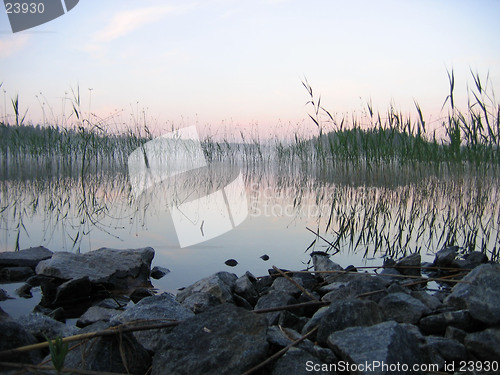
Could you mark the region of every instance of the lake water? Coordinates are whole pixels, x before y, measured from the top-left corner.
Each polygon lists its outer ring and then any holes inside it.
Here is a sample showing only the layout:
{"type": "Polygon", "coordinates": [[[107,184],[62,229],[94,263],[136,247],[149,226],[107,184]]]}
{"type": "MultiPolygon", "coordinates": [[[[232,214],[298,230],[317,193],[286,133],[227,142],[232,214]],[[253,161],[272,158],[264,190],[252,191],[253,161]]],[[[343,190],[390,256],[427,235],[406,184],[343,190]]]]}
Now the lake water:
{"type": "MultiPolygon", "coordinates": [[[[217,271],[226,270],[240,275],[249,270],[256,276],[264,276],[272,265],[293,270],[306,268],[311,251],[319,250],[336,253],[331,259],[343,266],[381,265],[385,256],[399,257],[419,250],[424,259],[432,262],[434,252],[446,245],[455,244],[467,250],[484,250],[490,258],[497,257],[500,244],[500,203],[498,174],[494,171],[465,166],[454,169],[447,166],[380,164],[375,166],[358,163],[333,163],[328,167],[277,161],[270,158],[264,163],[235,161],[211,164],[210,167],[179,175],[174,181],[166,179],[137,194],[126,169],[115,169],[97,165],[85,171],[62,171],[35,160],[27,167],[12,165],[4,168],[0,185],[0,252],[42,245],[53,251],[85,252],[103,247],[124,248],[154,247],[156,254],[152,263],[172,270],[169,274],[153,284],[161,291],[175,291],[217,271]],[[189,237],[189,229],[197,237],[221,233],[208,240],[181,248],[180,236],[189,237]],[[191,219],[192,228],[179,229],[181,217],[191,219]],[[220,213],[226,209],[230,212],[230,223],[222,224],[220,213]],[[188,210],[204,212],[204,217],[188,218],[188,210]],[[239,261],[236,267],[225,266],[224,261],[231,258],[239,261]],[[234,181],[239,181],[234,194],[225,187],[234,181]],[[202,202],[206,194],[221,197],[202,202]],[[177,214],[172,214],[172,207],[182,207],[177,214]],[[266,262],[259,257],[268,254],[270,259],[266,262]],[[181,206],[190,201],[194,206],[181,206]]],[[[16,313],[21,305],[10,302],[6,311],[16,313]]],[[[36,297],[30,303],[37,304],[36,297]]]]}

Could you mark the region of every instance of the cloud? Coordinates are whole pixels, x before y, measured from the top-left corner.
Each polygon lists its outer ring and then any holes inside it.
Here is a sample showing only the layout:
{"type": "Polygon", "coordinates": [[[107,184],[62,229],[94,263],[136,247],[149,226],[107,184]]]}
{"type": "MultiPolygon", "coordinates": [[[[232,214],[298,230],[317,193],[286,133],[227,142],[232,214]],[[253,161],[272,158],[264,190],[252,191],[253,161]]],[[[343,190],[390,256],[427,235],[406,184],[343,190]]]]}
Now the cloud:
{"type": "Polygon", "coordinates": [[[124,36],[145,25],[151,23],[161,20],[166,15],[175,11],[176,7],[166,6],[156,6],[152,7],[142,8],[132,10],[128,10],[120,12],[114,16],[105,28],[94,35],[94,40],[99,43],[106,42],[110,42],[124,36]]]}
{"type": "Polygon", "coordinates": [[[10,36],[0,39],[0,59],[3,59],[13,55],[24,48],[28,43],[29,39],[30,39],[28,35],[24,34],[15,34],[10,36]]]}

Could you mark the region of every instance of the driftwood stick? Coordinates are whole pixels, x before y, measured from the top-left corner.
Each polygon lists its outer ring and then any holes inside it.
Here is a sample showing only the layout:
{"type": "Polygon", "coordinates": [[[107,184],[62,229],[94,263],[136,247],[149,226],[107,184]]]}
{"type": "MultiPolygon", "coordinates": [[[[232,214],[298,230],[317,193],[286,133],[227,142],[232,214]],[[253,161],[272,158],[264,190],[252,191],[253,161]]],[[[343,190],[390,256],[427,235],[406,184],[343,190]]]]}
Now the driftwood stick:
{"type": "Polygon", "coordinates": [[[286,310],[291,310],[299,308],[308,307],[319,306],[317,307],[325,306],[330,304],[330,302],[322,301],[313,301],[311,302],[307,302],[290,305],[278,306],[278,307],[262,309],[257,310],[253,310],[254,313],[265,313],[281,311],[286,310]]]}
{"type": "Polygon", "coordinates": [[[295,286],[308,296],[311,300],[318,302],[319,302],[319,300],[302,286],[299,284],[284,272],[275,266],[273,264],[272,268],[279,273],[286,279],[295,286]]]}
{"type": "MultiPolygon", "coordinates": [[[[0,362],[0,365],[14,368],[18,368],[38,370],[44,370],[55,371],[55,368],[52,366],[47,366],[22,363],[4,362],[0,362]]],[[[128,374],[120,373],[108,372],[98,371],[86,370],[70,368],[63,368],[60,373],[72,373],[86,375],[126,375],[128,374]]]]}
{"type": "Polygon", "coordinates": [[[241,375],[249,375],[251,374],[277,359],[287,352],[289,349],[303,341],[313,334],[318,328],[318,326],[316,326],[306,334],[295,341],[294,341],[284,348],[277,352],[267,359],[256,366],[245,372],[241,375]]]}

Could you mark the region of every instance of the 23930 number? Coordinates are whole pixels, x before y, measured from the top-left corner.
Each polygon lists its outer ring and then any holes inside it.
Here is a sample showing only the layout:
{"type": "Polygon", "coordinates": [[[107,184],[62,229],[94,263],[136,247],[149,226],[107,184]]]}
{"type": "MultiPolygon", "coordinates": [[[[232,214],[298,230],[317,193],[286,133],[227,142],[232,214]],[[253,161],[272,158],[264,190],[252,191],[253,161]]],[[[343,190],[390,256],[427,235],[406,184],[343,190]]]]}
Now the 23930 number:
{"type": "Polygon", "coordinates": [[[40,14],[44,13],[45,8],[43,3],[38,3],[34,2],[30,3],[14,3],[6,2],[5,5],[7,14],[40,14]]]}

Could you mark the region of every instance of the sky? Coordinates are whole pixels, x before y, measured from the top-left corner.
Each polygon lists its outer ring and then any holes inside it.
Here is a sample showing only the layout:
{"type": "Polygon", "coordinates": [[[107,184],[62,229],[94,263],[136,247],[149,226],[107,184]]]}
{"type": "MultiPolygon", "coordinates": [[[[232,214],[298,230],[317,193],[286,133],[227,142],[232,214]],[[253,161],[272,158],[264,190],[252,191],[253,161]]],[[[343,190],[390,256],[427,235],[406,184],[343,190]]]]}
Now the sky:
{"type": "Polygon", "coordinates": [[[27,110],[26,122],[66,125],[73,123],[72,108],[79,89],[81,109],[86,118],[112,130],[139,127],[145,123],[155,132],[162,132],[172,127],[196,125],[215,134],[244,131],[262,137],[313,131],[317,128],[307,115],[313,110],[307,103],[310,98],[302,83],[306,78],[324,107],[335,117],[349,116],[364,117],[369,102],[384,115],[390,105],[415,117],[415,100],[419,103],[429,124],[438,123],[448,109],[440,110],[449,90],[447,71],[455,71],[457,104],[465,106],[467,89],[473,82],[469,71],[478,72],[485,80],[488,73],[492,90],[500,91],[500,1],[424,0],[362,0],[346,1],[324,0],[212,0],[198,1],[140,0],[80,0],[79,4],[65,15],[32,29],[13,34],[4,7],[0,5],[0,101],[0,121],[14,122],[11,99],[18,95],[22,114],[27,110]]]}

